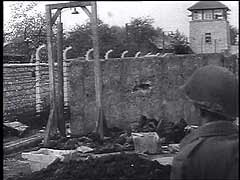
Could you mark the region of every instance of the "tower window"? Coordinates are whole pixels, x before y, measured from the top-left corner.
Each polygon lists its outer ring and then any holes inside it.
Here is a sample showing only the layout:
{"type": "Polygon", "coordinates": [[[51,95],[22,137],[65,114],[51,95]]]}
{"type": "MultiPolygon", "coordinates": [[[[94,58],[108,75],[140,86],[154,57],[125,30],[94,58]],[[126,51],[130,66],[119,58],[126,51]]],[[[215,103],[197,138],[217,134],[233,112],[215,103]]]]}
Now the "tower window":
{"type": "Polygon", "coordinates": [[[202,20],[202,11],[194,11],[193,14],[193,20],[202,20]]]}
{"type": "Polygon", "coordinates": [[[214,10],[214,19],[223,19],[223,10],[221,9],[216,9],[218,10],[214,10]]]}
{"type": "Polygon", "coordinates": [[[204,19],[207,20],[212,20],[213,19],[212,15],[212,11],[210,10],[205,10],[204,13],[204,19]]]}
{"type": "Polygon", "coordinates": [[[205,33],[205,42],[207,43],[211,43],[211,33],[205,33]]]}

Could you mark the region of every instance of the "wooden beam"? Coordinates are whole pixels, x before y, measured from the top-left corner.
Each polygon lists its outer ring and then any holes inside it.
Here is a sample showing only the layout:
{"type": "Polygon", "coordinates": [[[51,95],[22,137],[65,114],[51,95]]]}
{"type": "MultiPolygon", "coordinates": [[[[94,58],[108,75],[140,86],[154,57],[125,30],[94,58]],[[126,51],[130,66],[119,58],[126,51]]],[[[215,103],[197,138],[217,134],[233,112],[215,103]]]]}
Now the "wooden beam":
{"type": "Polygon", "coordinates": [[[91,17],[92,16],[90,11],[89,11],[87,7],[81,7],[83,11],[87,14],[90,19],[91,17]]]}
{"type": "Polygon", "coordinates": [[[91,1],[72,1],[74,2],[65,3],[51,4],[45,5],[47,6],[51,9],[58,9],[67,8],[78,7],[87,6],[91,6],[91,1]]]}
{"type": "Polygon", "coordinates": [[[41,142],[44,137],[44,135],[40,133],[37,134],[32,136],[31,137],[19,139],[15,141],[11,141],[10,143],[4,143],[3,147],[4,153],[5,154],[7,155],[8,154],[16,152],[19,150],[26,148],[33,147],[31,146],[35,146],[41,142]]]}
{"type": "Polygon", "coordinates": [[[47,146],[48,144],[51,132],[51,128],[53,124],[54,112],[54,110],[52,109],[50,109],[50,113],[48,119],[47,126],[45,131],[44,142],[44,146],[47,146]]]}
{"type": "Polygon", "coordinates": [[[56,96],[55,87],[54,64],[52,48],[52,37],[53,35],[51,21],[51,10],[48,5],[47,7],[46,5],[46,11],[47,29],[47,44],[48,58],[49,74],[49,78],[50,84],[49,82],[50,94],[50,112],[46,131],[44,140],[44,144],[47,145],[51,132],[53,129],[56,123],[56,96]]]}
{"type": "Polygon", "coordinates": [[[60,133],[64,138],[65,136],[65,129],[64,112],[64,91],[63,82],[64,84],[63,77],[63,41],[62,43],[63,35],[63,26],[61,22],[60,21],[57,25],[57,49],[58,71],[57,70],[58,74],[58,126],[60,133]]]}
{"type": "Polygon", "coordinates": [[[61,9],[57,9],[56,13],[55,13],[51,19],[51,25],[53,25],[58,17],[61,13],[61,9]]]}
{"type": "Polygon", "coordinates": [[[102,107],[102,96],[101,98],[102,90],[102,85],[101,66],[99,56],[99,44],[97,26],[97,10],[96,1],[93,1],[92,4],[91,9],[92,15],[90,19],[91,21],[92,36],[94,53],[94,65],[95,83],[96,102],[97,109],[96,120],[97,124],[96,129],[96,132],[100,135],[100,139],[103,140],[104,135],[103,128],[104,124],[103,126],[104,115],[102,107]]]}

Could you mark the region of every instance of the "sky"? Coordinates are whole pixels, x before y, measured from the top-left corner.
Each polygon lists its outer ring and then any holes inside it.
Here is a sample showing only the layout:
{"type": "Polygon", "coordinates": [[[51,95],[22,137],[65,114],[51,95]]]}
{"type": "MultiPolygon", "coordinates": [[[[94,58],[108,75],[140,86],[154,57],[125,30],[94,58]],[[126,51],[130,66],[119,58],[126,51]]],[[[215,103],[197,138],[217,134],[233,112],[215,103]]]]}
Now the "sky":
{"type": "MultiPolygon", "coordinates": [[[[190,17],[187,16],[191,13],[186,9],[199,1],[97,1],[97,5],[98,17],[105,23],[112,25],[125,26],[125,24],[130,22],[132,18],[144,17],[148,16],[153,18],[155,21],[153,26],[162,28],[166,31],[174,31],[178,29],[187,36],[189,35],[189,23],[190,17]]],[[[88,20],[88,16],[78,7],[79,14],[75,15],[71,14],[73,10],[67,9],[63,10],[62,15],[62,19],[64,30],[69,30],[74,27],[75,24],[82,24],[88,20]]],[[[231,11],[229,13],[229,20],[230,24],[238,28],[239,28],[239,6],[238,1],[219,1],[228,6],[231,11]]],[[[10,6],[9,5],[18,1],[4,1],[4,24],[8,24],[7,23],[11,16],[10,6]]],[[[35,9],[36,11],[45,12],[45,4],[52,4],[64,2],[70,2],[68,1],[39,1],[39,5],[35,9]]]]}

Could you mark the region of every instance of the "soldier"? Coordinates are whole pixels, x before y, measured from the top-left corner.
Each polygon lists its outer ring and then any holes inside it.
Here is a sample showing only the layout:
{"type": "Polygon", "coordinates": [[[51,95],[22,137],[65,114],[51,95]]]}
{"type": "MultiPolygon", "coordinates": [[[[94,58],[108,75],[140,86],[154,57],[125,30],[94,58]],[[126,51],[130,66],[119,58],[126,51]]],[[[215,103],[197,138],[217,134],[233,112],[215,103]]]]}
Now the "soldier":
{"type": "Polygon", "coordinates": [[[238,126],[233,123],[238,115],[238,82],[235,75],[223,67],[208,65],[195,71],[189,80],[181,88],[188,99],[192,102],[195,109],[195,113],[197,113],[196,123],[199,127],[184,138],[180,144],[180,152],[174,157],[171,174],[171,179],[205,179],[238,179],[239,153],[239,149],[238,126]]]}

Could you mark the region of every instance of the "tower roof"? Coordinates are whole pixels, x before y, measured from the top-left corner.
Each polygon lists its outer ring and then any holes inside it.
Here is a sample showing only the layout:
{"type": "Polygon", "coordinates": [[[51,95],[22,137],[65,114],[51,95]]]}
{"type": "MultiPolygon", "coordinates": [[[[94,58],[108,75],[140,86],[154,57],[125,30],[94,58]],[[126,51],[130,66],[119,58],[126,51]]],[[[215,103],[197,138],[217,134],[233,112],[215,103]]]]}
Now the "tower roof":
{"type": "Polygon", "coordinates": [[[200,1],[198,2],[192,6],[187,9],[190,11],[196,10],[211,9],[225,9],[229,10],[229,8],[220,2],[218,1],[200,1]]]}

